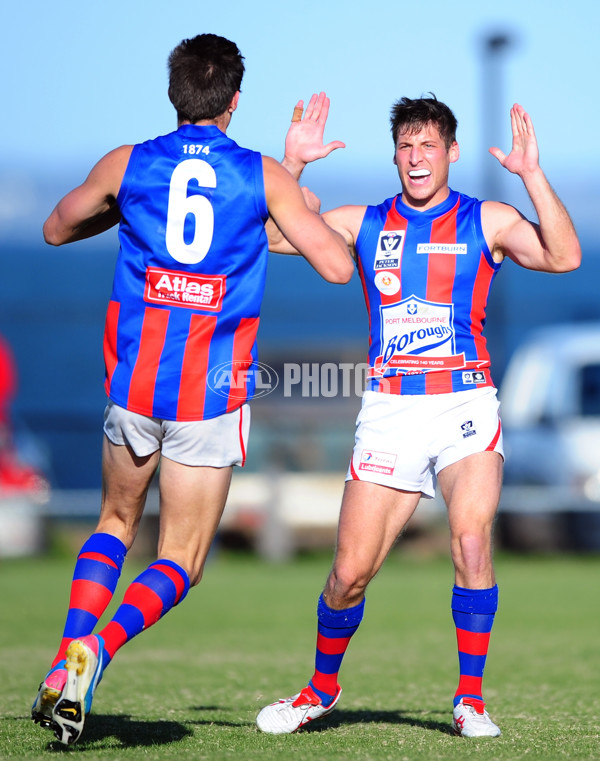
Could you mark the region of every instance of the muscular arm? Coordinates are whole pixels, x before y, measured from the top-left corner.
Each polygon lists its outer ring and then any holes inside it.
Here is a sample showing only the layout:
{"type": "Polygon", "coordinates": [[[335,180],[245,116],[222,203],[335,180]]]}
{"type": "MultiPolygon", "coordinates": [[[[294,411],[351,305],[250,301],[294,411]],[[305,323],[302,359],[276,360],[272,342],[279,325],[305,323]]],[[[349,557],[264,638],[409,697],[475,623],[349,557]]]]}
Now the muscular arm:
{"type": "Polygon", "coordinates": [[[349,281],[353,273],[354,265],[344,238],[325,223],[319,214],[308,208],[298,184],[278,162],[268,157],[263,157],[266,198],[269,212],[279,231],[291,247],[289,253],[296,251],[303,255],[319,274],[330,282],[345,283],[349,281]]]}
{"type": "Polygon", "coordinates": [[[507,170],[520,176],[531,199],[538,217],[539,225],[527,220],[515,208],[496,202],[485,202],[482,208],[482,219],[483,229],[495,259],[499,262],[505,255],[524,268],[556,273],[570,271],[579,267],[581,260],[581,249],[575,229],[567,211],[547,180],[540,166],[537,142],[531,119],[521,106],[516,104],[511,110],[511,121],[513,137],[512,149],[507,157],[498,147],[489,150],[507,170]]]}
{"type": "Polygon", "coordinates": [[[57,246],[87,238],[104,232],[120,221],[120,212],[116,203],[116,199],[133,146],[122,146],[104,156],[92,169],[85,181],[66,195],[56,206],[44,224],[43,233],[47,243],[57,246]]]}

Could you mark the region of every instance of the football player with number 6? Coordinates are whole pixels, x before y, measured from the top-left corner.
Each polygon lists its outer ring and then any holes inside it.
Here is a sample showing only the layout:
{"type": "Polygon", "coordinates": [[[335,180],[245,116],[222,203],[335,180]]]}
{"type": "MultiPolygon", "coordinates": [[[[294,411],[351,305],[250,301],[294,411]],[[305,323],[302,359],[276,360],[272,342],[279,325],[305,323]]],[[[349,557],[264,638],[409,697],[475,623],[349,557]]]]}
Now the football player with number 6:
{"type": "MultiPolygon", "coordinates": [[[[106,319],[104,340],[107,404],[104,419],[102,504],[98,524],[77,557],[63,638],[32,707],[32,720],[54,731],[61,743],[70,744],[80,738],[98,681],[119,648],[178,604],[199,580],[224,508],[234,465],[244,465],[257,360],[256,338],[268,256],[266,221],[270,219],[328,282],[347,283],[354,265],[343,237],[331,229],[307,203],[295,179],[275,160],[237,145],[226,133],[239,99],[244,63],[236,44],[217,35],[205,34],[180,42],[169,57],[169,97],[177,112],[177,130],[139,145],[124,145],[110,152],[94,166],[86,180],[60,200],[44,225],[44,239],[55,247],[102,233],[118,223],[120,247],[106,319]],[[95,626],[113,596],[126,555],[135,538],[150,484],[159,467],[160,523],[157,559],[126,589],[122,603],[105,627],[94,634],[95,626]]],[[[329,101],[323,96],[313,118],[324,123],[329,101]]]]}

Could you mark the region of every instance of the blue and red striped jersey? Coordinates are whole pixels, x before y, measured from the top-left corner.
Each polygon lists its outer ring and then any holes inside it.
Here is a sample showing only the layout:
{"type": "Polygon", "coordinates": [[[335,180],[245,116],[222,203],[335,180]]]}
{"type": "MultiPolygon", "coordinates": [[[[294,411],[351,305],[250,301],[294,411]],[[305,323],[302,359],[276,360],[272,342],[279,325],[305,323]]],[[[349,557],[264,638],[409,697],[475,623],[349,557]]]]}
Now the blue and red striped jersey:
{"type": "Polygon", "coordinates": [[[358,266],[368,311],[370,328],[368,390],[402,394],[429,394],[453,392],[481,386],[493,386],[489,369],[490,361],[483,332],[487,302],[492,280],[501,266],[493,260],[483,234],[481,222],[481,201],[451,190],[444,203],[425,211],[418,211],[405,205],[400,194],[376,206],[368,206],[356,242],[358,266]]]}
{"type": "Polygon", "coordinates": [[[107,313],[104,342],[107,393],[116,404],[146,416],[185,421],[211,418],[233,410],[253,397],[255,376],[251,371],[257,360],[256,338],[265,283],[268,247],[264,225],[268,215],[265,196],[261,154],[240,147],[215,126],[182,125],[177,131],[134,146],[117,199],[122,216],[119,231],[120,248],[115,270],[113,289],[107,313]]]}

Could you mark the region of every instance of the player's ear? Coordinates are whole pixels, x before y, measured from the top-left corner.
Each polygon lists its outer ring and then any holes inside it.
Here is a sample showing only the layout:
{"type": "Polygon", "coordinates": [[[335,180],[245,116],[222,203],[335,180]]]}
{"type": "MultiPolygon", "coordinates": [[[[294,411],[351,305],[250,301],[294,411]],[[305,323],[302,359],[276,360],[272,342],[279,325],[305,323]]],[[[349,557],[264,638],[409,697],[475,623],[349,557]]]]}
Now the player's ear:
{"type": "Polygon", "coordinates": [[[240,95],[240,91],[237,91],[234,96],[228,108],[228,113],[232,113],[237,109],[240,95]]]}
{"type": "Polygon", "coordinates": [[[449,159],[450,163],[456,162],[459,158],[460,153],[458,144],[455,140],[448,151],[449,159]]]}

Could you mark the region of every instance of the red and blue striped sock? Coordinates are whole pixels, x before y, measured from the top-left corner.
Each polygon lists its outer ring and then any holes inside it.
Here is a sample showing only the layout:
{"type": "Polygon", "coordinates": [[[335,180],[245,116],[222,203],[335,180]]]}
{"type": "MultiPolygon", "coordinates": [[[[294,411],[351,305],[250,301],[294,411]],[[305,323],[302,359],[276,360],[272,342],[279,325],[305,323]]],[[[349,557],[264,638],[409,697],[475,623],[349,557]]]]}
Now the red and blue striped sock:
{"type": "Polygon", "coordinates": [[[482,681],[488,650],[490,635],[498,605],[498,586],[486,589],[467,589],[455,585],[453,589],[452,602],[452,615],[456,627],[460,674],[459,684],[454,697],[454,706],[463,698],[478,708],[483,708],[482,681]]]}
{"type": "Polygon", "coordinates": [[[62,639],[58,652],[52,664],[52,668],[64,658],[68,644],[74,639],[91,634],[99,619],[106,609],[112,598],[118,582],[127,551],[126,546],[115,536],[105,533],[94,533],[85,543],[80,551],[76,561],[70,595],[69,608],[62,639]]]}
{"type": "Polygon", "coordinates": [[[315,662],[315,672],[309,684],[324,706],[328,706],[334,699],[338,690],[338,675],[342,661],[351,638],[358,628],[362,620],[364,612],[365,600],[353,607],[340,610],[331,609],[320,595],[317,611],[318,617],[318,632],[315,662]]]}
{"type": "Polygon", "coordinates": [[[139,633],[153,625],[173,607],[182,601],[189,590],[190,584],[188,575],[185,570],[171,560],[162,559],[154,562],[134,580],[126,590],[123,601],[110,622],[98,633],[104,640],[105,651],[108,656],[107,664],[112,659],[117,650],[139,633]]]}

